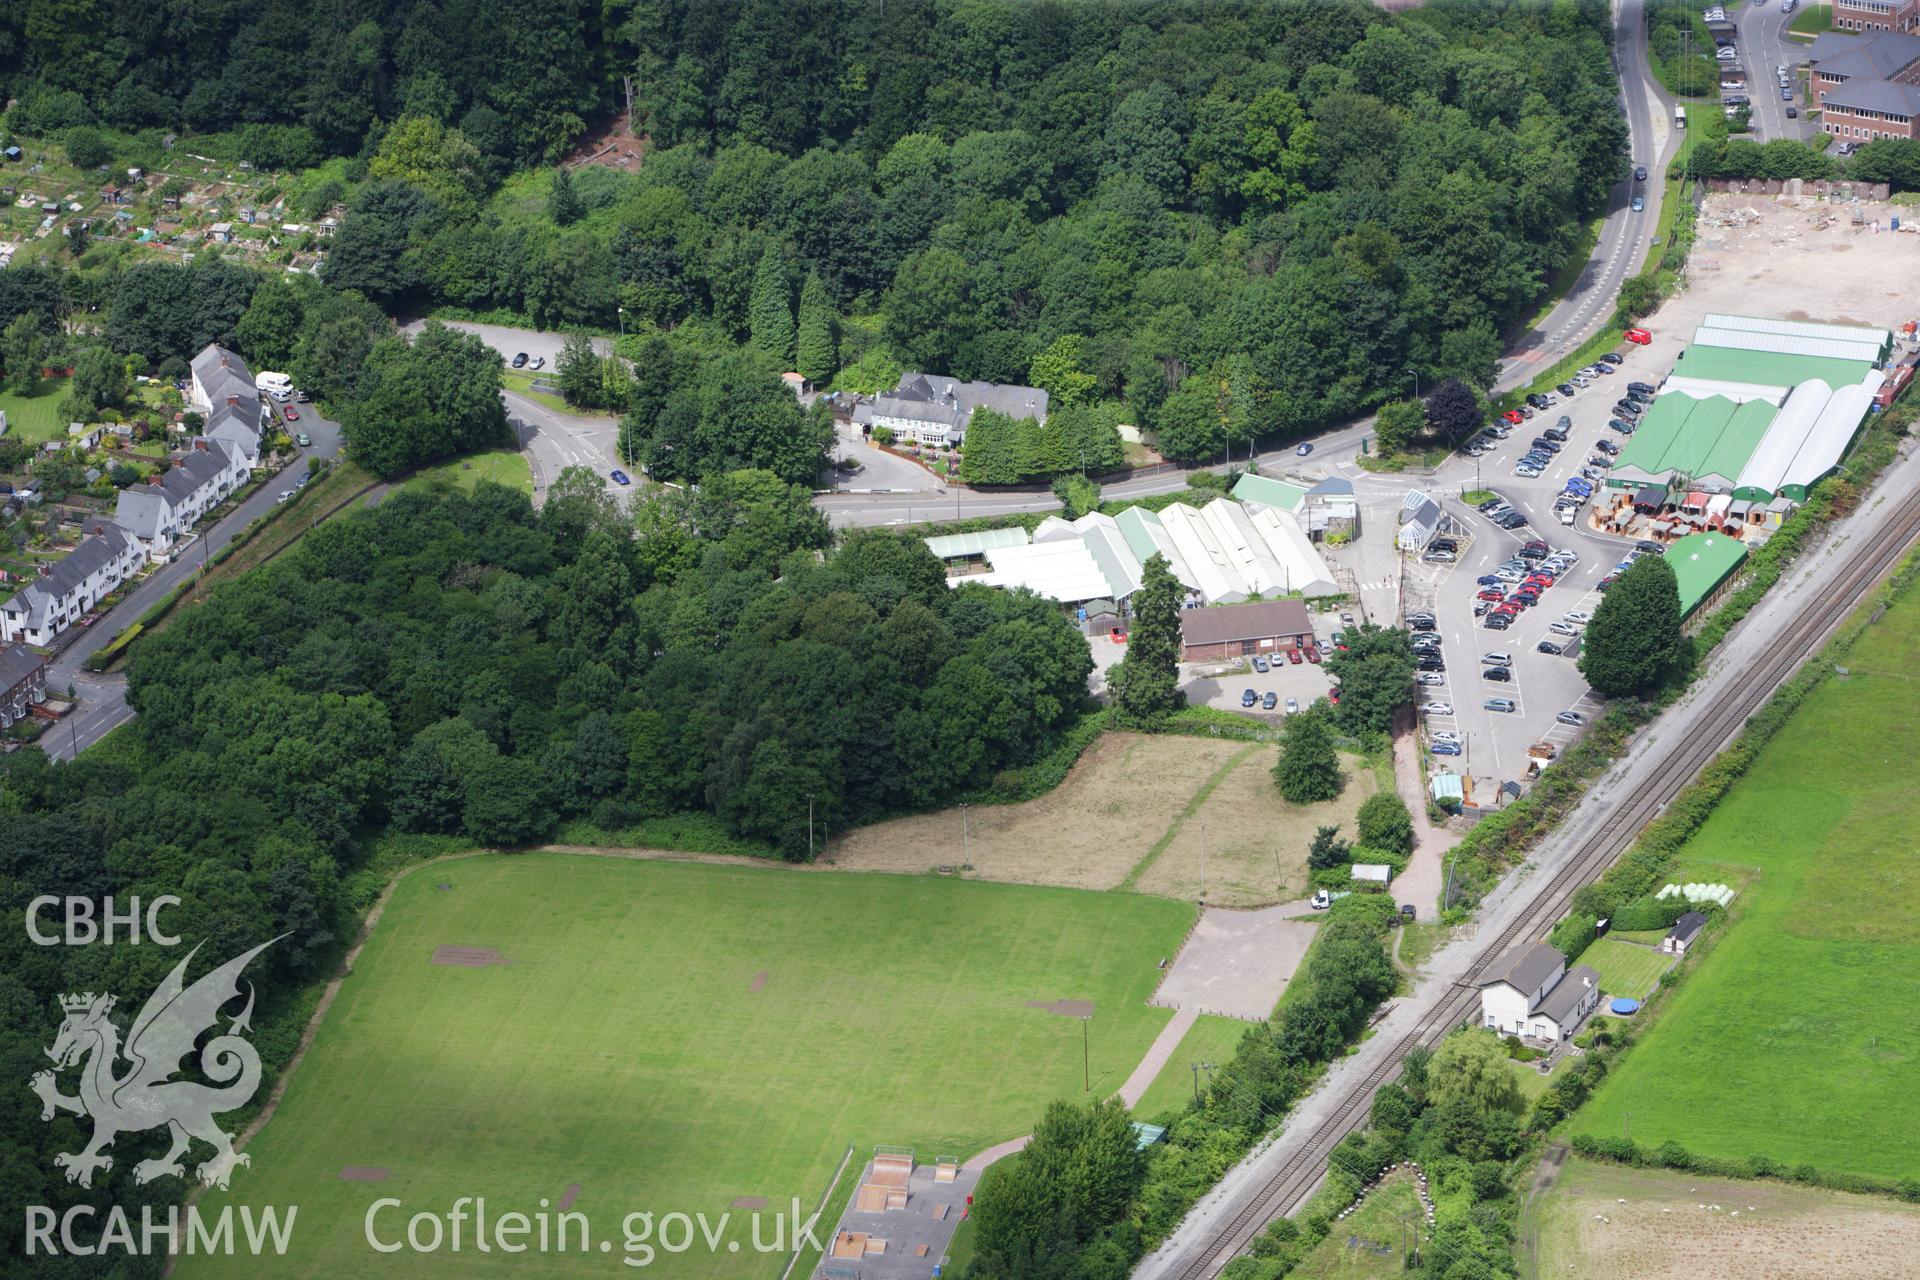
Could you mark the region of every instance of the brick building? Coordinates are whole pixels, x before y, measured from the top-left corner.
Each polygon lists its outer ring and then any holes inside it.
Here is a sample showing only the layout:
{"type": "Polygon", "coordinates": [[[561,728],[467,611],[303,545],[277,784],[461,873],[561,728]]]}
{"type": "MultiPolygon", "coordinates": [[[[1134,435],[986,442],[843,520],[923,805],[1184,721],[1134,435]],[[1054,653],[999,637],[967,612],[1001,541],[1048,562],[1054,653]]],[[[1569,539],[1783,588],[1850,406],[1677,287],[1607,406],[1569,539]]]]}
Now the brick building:
{"type": "Polygon", "coordinates": [[[1834,0],[1832,11],[1833,25],[1847,31],[1876,32],[1911,32],[1920,26],[1920,0],[1834,0]]]}
{"type": "Polygon", "coordinates": [[[1184,610],[1181,615],[1184,662],[1206,661],[1256,654],[1270,654],[1307,646],[1313,642],[1312,624],[1305,604],[1296,598],[1257,603],[1223,605],[1184,610]]]}
{"type": "MultiPolygon", "coordinates": [[[[1818,37],[1809,53],[1809,82],[1812,106],[1822,111],[1822,129],[1844,141],[1858,144],[1884,138],[1911,139],[1920,135],[1920,35],[1906,33],[1913,25],[1909,16],[1904,26],[1871,29],[1869,34],[1855,36],[1829,32],[1818,37]]],[[[1911,15],[1920,9],[1920,0],[1908,0],[1904,6],[1893,6],[1911,15]]]]}

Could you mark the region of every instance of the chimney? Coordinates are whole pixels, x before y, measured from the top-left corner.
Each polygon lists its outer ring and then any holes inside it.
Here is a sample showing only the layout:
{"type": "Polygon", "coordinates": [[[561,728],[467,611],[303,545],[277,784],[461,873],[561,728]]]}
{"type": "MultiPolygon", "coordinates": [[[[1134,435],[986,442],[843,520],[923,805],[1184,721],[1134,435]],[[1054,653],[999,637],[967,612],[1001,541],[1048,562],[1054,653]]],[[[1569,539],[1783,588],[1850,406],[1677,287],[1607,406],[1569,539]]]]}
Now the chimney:
{"type": "Polygon", "coordinates": [[[222,350],[220,358],[220,366],[223,370],[229,367],[229,362],[227,354],[222,350]]]}
{"type": "Polygon", "coordinates": [[[227,405],[237,407],[238,401],[237,394],[227,396],[227,405]]]}
{"type": "Polygon", "coordinates": [[[196,437],[193,442],[194,448],[199,451],[206,451],[208,447],[206,438],[202,437],[196,437]]]}
{"type": "Polygon", "coordinates": [[[159,472],[148,475],[148,484],[158,487],[162,484],[162,476],[159,472]]]}

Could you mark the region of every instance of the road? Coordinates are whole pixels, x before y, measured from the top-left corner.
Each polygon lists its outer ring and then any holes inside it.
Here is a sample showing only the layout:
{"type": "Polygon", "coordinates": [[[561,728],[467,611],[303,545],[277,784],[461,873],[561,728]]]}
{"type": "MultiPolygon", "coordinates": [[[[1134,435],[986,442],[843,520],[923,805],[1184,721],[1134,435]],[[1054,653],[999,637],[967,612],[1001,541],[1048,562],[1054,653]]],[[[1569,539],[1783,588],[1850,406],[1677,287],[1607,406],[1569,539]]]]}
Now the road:
{"type": "Polygon", "coordinates": [[[72,687],[80,698],[77,708],[39,740],[49,755],[57,759],[69,759],[133,717],[125,698],[125,676],[85,671],[84,660],[200,569],[208,558],[230,542],[235,534],[276,505],[279,494],[305,472],[305,457],[337,457],[342,443],[339,423],[321,417],[312,404],[294,406],[300,417],[291,429],[306,431],[313,442],[287,470],[271,478],[236,509],[213,526],[202,529],[198,539],[172,562],[158,567],[99,622],[75,635],[49,666],[48,689],[59,694],[72,687]]]}
{"type": "Polygon", "coordinates": [[[1748,93],[1752,100],[1750,121],[1754,135],[1761,142],[1783,138],[1806,139],[1815,132],[1814,124],[1805,115],[1806,102],[1799,100],[1800,87],[1796,73],[1795,100],[1792,104],[1780,97],[1776,76],[1781,64],[1795,69],[1805,62],[1808,46],[1785,36],[1792,16],[1783,13],[1777,0],[1772,3],[1750,3],[1742,6],[1735,15],[1739,51],[1747,71],[1748,93]],[[1800,118],[1789,120],[1784,113],[1789,104],[1800,108],[1800,118]]]}
{"type": "Polygon", "coordinates": [[[1169,1239],[1136,1269],[1139,1280],[1210,1280],[1273,1218],[1295,1210],[1323,1180],[1328,1155],[1345,1135],[1365,1123],[1373,1092],[1396,1075],[1400,1058],[1413,1044],[1431,1044],[1475,1012],[1477,978],[1516,941],[1542,936],[1580,886],[1594,879],[1672,799],[1884,577],[1920,537],[1920,453],[1909,453],[1889,469],[1863,506],[1810,550],[1720,647],[1691,691],[1636,740],[1628,754],[1594,785],[1582,802],[1481,905],[1473,936],[1460,939],[1432,956],[1411,995],[1389,1005],[1370,1038],[1333,1063],[1314,1091],[1295,1106],[1283,1127],[1206,1194],[1169,1239]]]}

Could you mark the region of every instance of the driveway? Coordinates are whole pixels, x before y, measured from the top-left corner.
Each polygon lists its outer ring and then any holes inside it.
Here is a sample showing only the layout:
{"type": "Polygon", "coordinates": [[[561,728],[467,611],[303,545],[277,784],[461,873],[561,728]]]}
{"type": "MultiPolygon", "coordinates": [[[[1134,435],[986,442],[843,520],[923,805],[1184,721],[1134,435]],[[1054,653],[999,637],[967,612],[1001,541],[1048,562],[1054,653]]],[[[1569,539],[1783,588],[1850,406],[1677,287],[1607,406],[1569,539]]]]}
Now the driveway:
{"type": "Polygon", "coordinates": [[[320,417],[315,405],[294,405],[301,418],[290,429],[306,431],[314,442],[310,448],[298,449],[296,460],[278,475],[269,478],[243,504],[216,524],[200,530],[198,539],[170,563],[158,567],[103,619],[74,637],[49,666],[48,689],[64,693],[71,686],[80,697],[80,706],[39,740],[50,757],[67,760],[133,716],[125,700],[125,677],[85,672],[83,661],[197,571],[239,531],[277,505],[278,494],[305,473],[307,456],[330,458],[338,455],[342,443],[339,423],[320,417]]]}

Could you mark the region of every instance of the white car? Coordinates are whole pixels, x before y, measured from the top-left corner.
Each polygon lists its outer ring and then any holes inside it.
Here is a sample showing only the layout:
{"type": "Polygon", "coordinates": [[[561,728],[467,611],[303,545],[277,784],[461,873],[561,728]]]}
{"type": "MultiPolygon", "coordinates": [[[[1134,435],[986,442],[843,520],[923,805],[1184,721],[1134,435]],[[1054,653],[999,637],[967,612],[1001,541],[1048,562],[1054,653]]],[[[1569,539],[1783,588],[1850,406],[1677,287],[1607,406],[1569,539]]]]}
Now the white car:
{"type": "Polygon", "coordinates": [[[1451,703],[1439,701],[1425,703],[1421,708],[1422,713],[1429,716],[1452,716],[1455,712],[1451,703]]]}
{"type": "Polygon", "coordinates": [[[295,495],[295,491],[290,489],[281,491],[277,496],[276,503],[285,503],[291,500],[295,495]]]}
{"type": "Polygon", "coordinates": [[[1439,742],[1460,743],[1461,735],[1457,732],[1450,730],[1437,730],[1430,733],[1430,737],[1433,742],[1439,742]]]}
{"type": "Polygon", "coordinates": [[[1565,613],[1560,621],[1578,625],[1585,625],[1591,621],[1591,615],[1585,611],[1576,610],[1565,613]]]}
{"type": "Polygon", "coordinates": [[[1446,684],[1446,678],[1441,672],[1423,671],[1416,674],[1416,683],[1425,686],[1437,686],[1446,684]]]}
{"type": "Polygon", "coordinates": [[[1580,634],[1579,628],[1573,624],[1562,621],[1558,621],[1549,625],[1549,631],[1555,634],[1570,637],[1580,634]]]}
{"type": "Polygon", "coordinates": [[[1513,473],[1514,475],[1524,478],[1538,478],[1542,473],[1540,469],[1528,466],[1516,466],[1513,473]]]}

